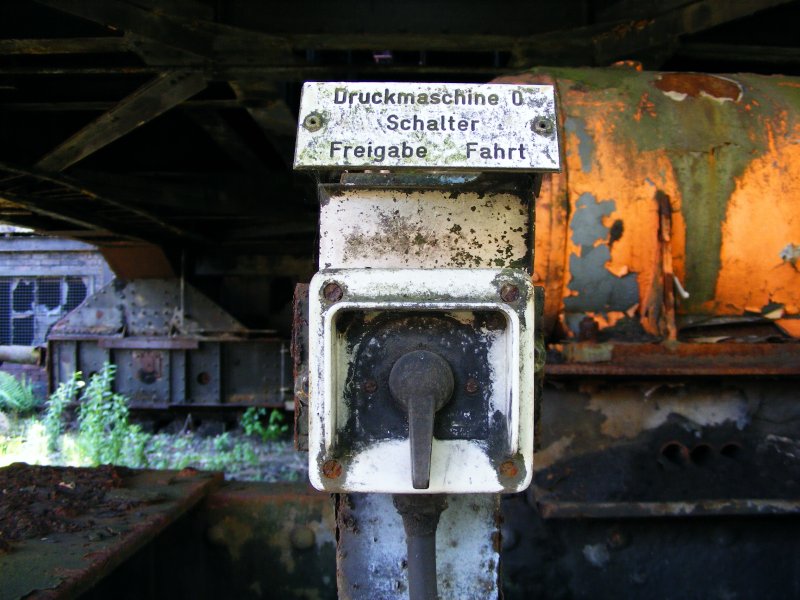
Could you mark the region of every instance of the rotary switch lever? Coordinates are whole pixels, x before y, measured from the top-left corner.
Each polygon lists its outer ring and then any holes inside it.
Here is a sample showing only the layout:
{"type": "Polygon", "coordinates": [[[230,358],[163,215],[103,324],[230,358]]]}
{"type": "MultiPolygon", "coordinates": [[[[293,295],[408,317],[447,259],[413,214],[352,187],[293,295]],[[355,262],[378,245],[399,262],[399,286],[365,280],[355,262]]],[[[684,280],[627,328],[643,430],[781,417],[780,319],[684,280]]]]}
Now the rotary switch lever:
{"type": "Polygon", "coordinates": [[[447,361],[438,354],[424,350],[417,350],[406,353],[395,362],[389,376],[389,388],[392,396],[408,413],[412,483],[414,489],[428,489],[430,482],[431,459],[433,440],[433,428],[435,415],[450,399],[453,393],[454,381],[452,370],[447,361]]]}

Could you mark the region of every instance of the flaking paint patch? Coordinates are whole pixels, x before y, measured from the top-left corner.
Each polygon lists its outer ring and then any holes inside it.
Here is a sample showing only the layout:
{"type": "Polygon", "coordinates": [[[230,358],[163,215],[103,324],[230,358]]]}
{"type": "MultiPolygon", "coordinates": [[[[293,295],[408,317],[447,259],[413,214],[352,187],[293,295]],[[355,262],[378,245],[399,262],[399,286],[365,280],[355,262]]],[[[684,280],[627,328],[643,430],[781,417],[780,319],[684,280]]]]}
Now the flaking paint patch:
{"type": "Polygon", "coordinates": [[[611,260],[610,237],[610,228],[604,224],[604,218],[616,212],[616,203],[612,200],[598,201],[590,192],[582,193],[576,204],[576,210],[571,222],[572,237],[573,243],[579,247],[579,254],[570,254],[569,266],[572,277],[567,288],[575,294],[564,298],[565,307],[568,312],[589,311],[624,311],[639,302],[639,289],[636,273],[629,273],[620,277],[609,271],[606,265],[611,260]]]}
{"type": "Polygon", "coordinates": [[[567,117],[565,121],[565,129],[570,134],[574,134],[578,140],[578,152],[580,159],[582,169],[586,174],[591,172],[595,146],[594,141],[589,133],[583,120],[575,117],[567,117]]]}
{"type": "Polygon", "coordinates": [[[697,73],[662,73],[655,78],[654,85],[663,92],[665,96],[677,101],[684,101],[687,97],[698,98],[704,98],[721,103],[726,102],[739,102],[743,95],[743,89],[740,83],[732,79],[716,75],[697,73]]]}
{"type": "Polygon", "coordinates": [[[681,416],[697,428],[717,426],[727,423],[733,423],[740,431],[750,422],[750,405],[740,391],[725,391],[713,395],[709,394],[692,395],[689,399],[668,388],[656,391],[648,396],[641,389],[631,388],[608,391],[603,390],[593,393],[586,410],[600,412],[605,418],[600,430],[604,435],[617,439],[622,438],[633,439],[643,431],[655,429],[665,424],[672,415],[681,416]]]}
{"type": "Polygon", "coordinates": [[[559,461],[567,455],[567,451],[570,447],[575,439],[575,435],[568,435],[560,438],[543,449],[536,452],[534,458],[535,469],[539,470],[547,468],[559,461]]]}

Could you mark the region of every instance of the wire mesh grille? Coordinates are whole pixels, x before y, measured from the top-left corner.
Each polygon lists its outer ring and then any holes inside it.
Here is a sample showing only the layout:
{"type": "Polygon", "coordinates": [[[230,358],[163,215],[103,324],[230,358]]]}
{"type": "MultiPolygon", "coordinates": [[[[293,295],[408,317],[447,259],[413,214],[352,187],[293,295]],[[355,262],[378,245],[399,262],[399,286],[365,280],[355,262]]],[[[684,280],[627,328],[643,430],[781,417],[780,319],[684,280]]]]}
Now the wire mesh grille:
{"type": "Polygon", "coordinates": [[[66,277],[0,277],[0,344],[40,345],[45,343],[48,332],[53,324],[80,304],[87,296],[91,282],[89,277],[68,276],[66,277]]]}

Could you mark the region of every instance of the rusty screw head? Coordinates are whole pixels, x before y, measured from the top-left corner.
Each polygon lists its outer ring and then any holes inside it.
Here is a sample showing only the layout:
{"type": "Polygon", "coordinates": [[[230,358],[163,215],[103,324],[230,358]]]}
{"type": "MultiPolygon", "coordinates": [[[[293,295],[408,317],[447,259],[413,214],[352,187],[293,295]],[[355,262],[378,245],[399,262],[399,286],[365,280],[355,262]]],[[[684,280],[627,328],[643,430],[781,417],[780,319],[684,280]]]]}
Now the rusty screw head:
{"type": "Polygon", "coordinates": [[[334,459],[328,459],[322,466],[322,472],[325,477],[329,479],[336,479],[340,477],[342,473],[343,468],[340,462],[334,459]]]}
{"type": "Polygon", "coordinates": [[[343,291],[341,287],[338,283],[334,282],[330,282],[324,286],[323,291],[323,295],[326,300],[330,302],[337,302],[342,299],[343,295],[343,291]]]}
{"type": "Polygon", "coordinates": [[[322,128],[323,122],[323,117],[318,113],[314,112],[309,114],[304,118],[303,123],[303,127],[309,131],[313,132],[317,131],[322,128]]]}
{"type": "Polygon", "coordinates": [[[520,296],[520,292],[519,288],[515,285],[509,284],[504,284],[500,291],[500,296],[504,302],[514,302],[518,300],[520,296]]]}
{"type": "Polygon", "coordinates": [[[466,380],[465,384],[464,389],[467,394],[472,394],[476,393],[479,389],[479,382],[474,378],[471,377],[466,380]]]}
{"type": "Polygon", "coordinates": [[[377,391],[378,387],[377,382],[373,379],[369,379],[364,381],[362,385],[362,389],[368,394],[372,394],[377,391]]]}
{"type": "Polygon", "coordinates": [[[519,472],[519,470],[516,464],[513,460],[506,460],[499,465],[498,471],[501,476],[505,478],[513,478],[517,476],[519,472]]]}

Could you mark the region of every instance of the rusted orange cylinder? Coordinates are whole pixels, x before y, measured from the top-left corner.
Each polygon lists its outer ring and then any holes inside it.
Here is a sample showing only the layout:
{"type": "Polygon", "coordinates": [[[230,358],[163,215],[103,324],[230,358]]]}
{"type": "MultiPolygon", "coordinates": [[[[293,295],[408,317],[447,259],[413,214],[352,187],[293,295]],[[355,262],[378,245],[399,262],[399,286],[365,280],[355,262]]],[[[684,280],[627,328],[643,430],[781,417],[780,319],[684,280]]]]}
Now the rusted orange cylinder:
{"type": "Polygon", "coordinates": [[[532,83],[554,82],[558,89],[565,169],[561,174],[546,176],[537,204],[534,276],[546,289],[545,319],[548,332],[567,337],[580,336],[588,315],[603,329],[615,328],[663,339],[674,338],[680,324],[710,316],[760,315],[775,319],[784,330],[800,336],[800,174],[800,79],[780,76],[644,72],[628,67],[603,69],[547,69],[501,79],[497,82],[532,83]]]}

